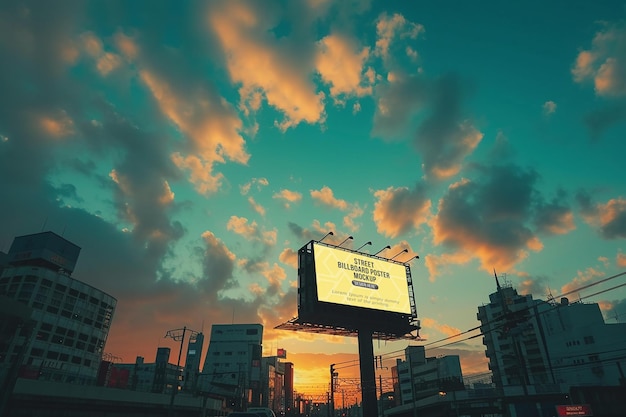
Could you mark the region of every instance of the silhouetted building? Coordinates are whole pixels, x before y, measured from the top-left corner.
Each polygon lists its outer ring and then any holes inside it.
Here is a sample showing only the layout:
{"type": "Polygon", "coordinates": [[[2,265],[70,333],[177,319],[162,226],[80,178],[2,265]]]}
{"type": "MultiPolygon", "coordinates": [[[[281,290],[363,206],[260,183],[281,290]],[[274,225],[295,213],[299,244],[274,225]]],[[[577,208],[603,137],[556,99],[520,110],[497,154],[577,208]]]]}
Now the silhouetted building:
{"type": "Polygon", "coordinates": [[[440,357],[426,357],[424,346],[408,346],[405,350],[405,360],[397,359],[395,369],[392,369],[392,376],[397,375],[398,380],[393,382],[397,387],[394,391],[395,402],[399,405],[412,403],[424,398],[454,391],[464,390],[459,355],[452,355],[440,357]]]}
{"type": "Polygon", "coordinates": [[[243,409],[248,405],[259,405],[260,399],[260,381],[263,326],[259,324],[234,324],[230,325],[213,324],[208,349],[198,386],[201,392],[208,395],[218,395],[230,399],[229,407],[237,409],[243,409]]]}
{"type": "MultiPolygon", "coordinates": [[[[74,244],[52,232],[44,232],[15,238],[8,254],[8,264],[4,267],[0,276],[0,296],[5,296],[32,309],[31,317],[33,324],[32,332],[26,332],[23,326],[10,340],[0,344],[0,369],[5,369],[20,360],[21,372],[24,376],[60,382],[73,382],[87,384],[95,384],[102,354],[107,338],[116,304],[116,299],[94,287],[71,277],[81,249],[74,244]]],[[[5,314],[0,322],[5,322],[5,314]]]]}
{"type": "Polygon", "coordinates": [[[188,343],[188,346],[185,365],[183,373],[182,390],[190,392],[196,392],[198,387],[197,387],[200,369],[200,365],[201,355],[203,347],[204,337],[203,333],[192,333],[188,343]]]}
{"type": "Polygon", "coordinates": [[[489,295],[490,303],[478,308],[478,318],[481,322],[481,330],[494,383],[508,404],[509,412],[529,415],[550,405],[550,396],[556,400],[570,394],[575,387],[600,387],[617,386],[625,383],[622,369],[626,367],[624,348],[626,344],[626,324],[606,324],[597,303],[570,303],[567,298],[562,298],[560,302],[535,300],[529,295],[520,295],[509,284],[501,285],[497,279],[497,291],[489,295]]]}
{"type": "Polygon", "coordinates": [[[294,406],[294,367],[293,363],[289,362],[284,362],[284,402],[285,412],[291,411],[294,406]]]}
{"type": "Polygon", "coordinates": [[[163,393],[171,393],[175,385],[180,374],[180,370],[176,364],[169,363],[171,351],[169,347],[158,347],[156,354],[155,361],[147,364],[142,356],[138,356],[135,363],[114,364],[116,368],[128,371],[129,375],[128,389],[142,392],[163,393]]]}

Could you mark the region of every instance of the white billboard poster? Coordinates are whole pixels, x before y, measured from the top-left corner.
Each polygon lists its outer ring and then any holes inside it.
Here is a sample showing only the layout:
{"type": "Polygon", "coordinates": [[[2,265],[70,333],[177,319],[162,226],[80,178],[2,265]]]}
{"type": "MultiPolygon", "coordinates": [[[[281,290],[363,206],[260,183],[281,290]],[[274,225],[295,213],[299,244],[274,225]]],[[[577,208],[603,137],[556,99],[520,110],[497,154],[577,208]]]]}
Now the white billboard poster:
{"type": "Polygon", "coordinates": [[[406,267],[401,264],[359,254],[314,243],[314,252],[318,297],[318,301],[405,314],[411,314],[408,283],[406,273],[406,267]]]}

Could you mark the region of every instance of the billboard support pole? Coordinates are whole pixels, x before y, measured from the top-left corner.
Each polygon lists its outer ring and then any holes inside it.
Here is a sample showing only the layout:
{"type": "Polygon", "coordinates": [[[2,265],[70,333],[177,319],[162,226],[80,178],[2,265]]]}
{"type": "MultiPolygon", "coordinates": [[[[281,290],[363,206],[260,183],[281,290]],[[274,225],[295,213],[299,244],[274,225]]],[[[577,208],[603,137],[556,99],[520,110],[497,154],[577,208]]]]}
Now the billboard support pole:
{"type": "Polygon", "coordinates": [[[377,417],[378,411],[376,393],[376,386],[373,347],[373,339],[372,341],[373,332],[371,329],[361,328],[358,331],[358,340],[361,384],[362,404],[363,417],[377,417]]]}

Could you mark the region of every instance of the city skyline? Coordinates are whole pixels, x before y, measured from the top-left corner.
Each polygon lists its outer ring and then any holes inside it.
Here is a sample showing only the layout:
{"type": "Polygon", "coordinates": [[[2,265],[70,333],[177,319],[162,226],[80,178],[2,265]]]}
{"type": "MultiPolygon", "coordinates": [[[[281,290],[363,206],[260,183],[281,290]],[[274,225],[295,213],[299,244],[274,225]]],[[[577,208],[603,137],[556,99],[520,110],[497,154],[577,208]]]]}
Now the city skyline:
{"type": "MultiPolygon", "coordinates": [[[[7,252],[14,237],[51,230],[82,248],[73,277],[103,290],[118,300],[105,352],[132,363],[138,355],[150,361],[159,346],[178,347],[164,336],[168,330],[186,327],[209,334],[210,324],[261,323],[264,327],[264,356],[284,347],[295,366],[295,390],[328,385],[328,365],[357,359],[357,340],[273,329],[297,315],[297,250],[309,241],[321,239],[355,249],[370,241],[361,251],[392,257],[406,249],[411,266],[417,309],[425,345],[477,327],[477,310],[495,289],[494,271],[520,292],[541,300],[566,294],[571,299],[600,303],[606,322],[624,322],[626,291],[623,287],[596,295],[599,288],[569,292],[626,270],[626,188],[620,159],[626,150],[626,5],[615,2],[572,2],[568,7],[544,2],[461,4],[455,2],[351,1],[192,1],[186,2],[62,1],[53,3],[11,0],[0,4],[0,166],[0,251],[7,252]]],[[[432,354],[460,354],[464,375],[488,371],[480,337],[435,350],[432,354]]],[[[376,356],[402,351],[409,342],[373,342],[376,356]]]]}

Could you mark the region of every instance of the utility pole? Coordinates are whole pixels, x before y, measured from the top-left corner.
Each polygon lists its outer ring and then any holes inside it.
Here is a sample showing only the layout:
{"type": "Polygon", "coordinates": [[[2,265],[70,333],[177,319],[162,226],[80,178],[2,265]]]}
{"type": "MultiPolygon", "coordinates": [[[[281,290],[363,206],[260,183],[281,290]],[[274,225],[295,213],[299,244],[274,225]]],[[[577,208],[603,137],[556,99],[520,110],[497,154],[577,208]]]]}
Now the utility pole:
{"type": "Polygon", "coordinates": [[[334,371],[335,364],[331,364],[330,367],[330,400],[328,416],[330,417],[334,417],[335,415],[334,399],[335,385],[335,379],[338,375],[338,373],[334,371]]]}
{"type": "Polygon", "coordinates": [[[172,389],[172,393],[170,401],[170,412],[173,416],[174,401],[175,397],[179,389],[180,381],[180,363],[186,332],[190,332],[192,337],[196,337],[199,332],[189,329],[186,326],[181,329],[168,330],[164,338],[171,338],[176,341],[180,341],[180,345],[177,363],[176,372],[176,380],[175,385],[172,389]]]}

